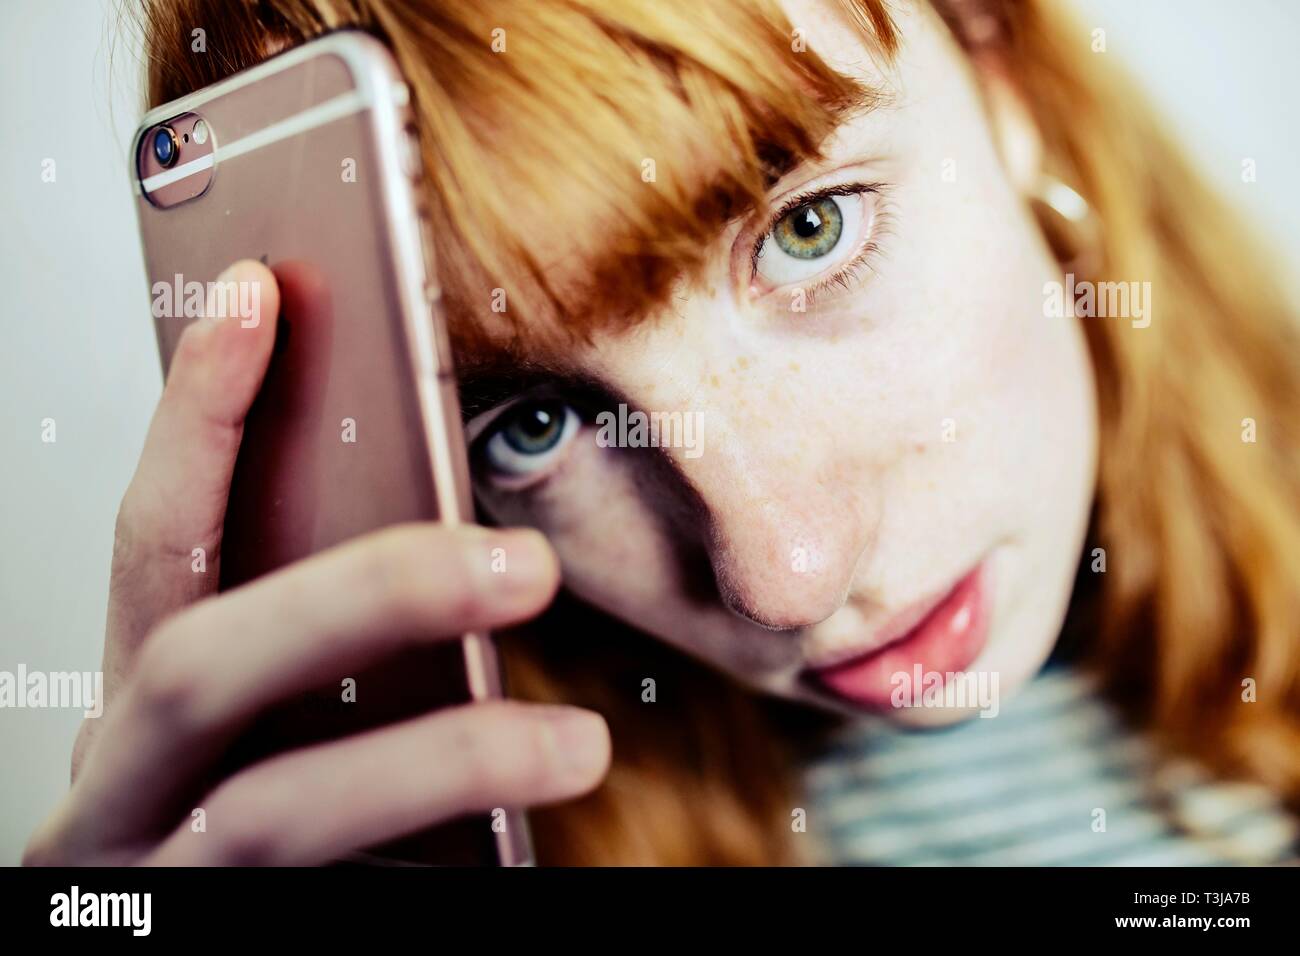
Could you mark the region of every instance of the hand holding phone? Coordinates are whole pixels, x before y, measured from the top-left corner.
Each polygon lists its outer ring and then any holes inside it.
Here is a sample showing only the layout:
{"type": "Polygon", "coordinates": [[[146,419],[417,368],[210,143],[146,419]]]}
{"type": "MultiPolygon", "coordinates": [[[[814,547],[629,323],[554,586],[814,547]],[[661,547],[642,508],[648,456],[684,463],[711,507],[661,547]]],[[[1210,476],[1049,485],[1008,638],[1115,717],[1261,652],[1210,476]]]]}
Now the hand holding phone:
{"type": "Polygon", "coordinates": [[[74,753],[74,786],[32,839],[23,858],[26,864],[317,864],[462,815],[566,799],[595,787],[609,763],[608,731],[599,715],[575,708],[489,700],[436,711],[358,734],[281,752],[218,778],[225,749],[259,713],[300,695],[343,667],[359,668],[404,650],[414,639],[432,644],[526,619],[546,607],[558,583],[557,560],[542,536],[530,530],[491,530],[468,524],[409,523],[363,535],[218,595],[216,573],[195,574],[191,544],[219,563],[226,501],[246,418],[263,382],[275,339],[280,294],[271,272],[255,262],[241,262],[226,276],[260,284],[261,313],[255,325],[205,318],[189,325],[177,342],[167,383],[118,518],[105,645],[106,715],[84,722],[74,753]],[[488,556],[496,546],[510,554],[512,574],[492,575],[488,556]]]}

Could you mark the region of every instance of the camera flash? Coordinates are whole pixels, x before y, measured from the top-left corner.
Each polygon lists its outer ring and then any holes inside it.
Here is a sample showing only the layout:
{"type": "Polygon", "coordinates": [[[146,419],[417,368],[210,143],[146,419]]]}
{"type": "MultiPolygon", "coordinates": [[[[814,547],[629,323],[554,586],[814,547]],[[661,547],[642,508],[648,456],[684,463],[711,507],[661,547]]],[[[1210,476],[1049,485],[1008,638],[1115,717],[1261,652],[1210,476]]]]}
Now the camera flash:
{"type": "Polygon", "coordinates": [[[208,135],[208,129],[205,122],[200,119],[195,124],[192,130],[191,135],[194,142],[201,145],[207,141],[208,135]]]}

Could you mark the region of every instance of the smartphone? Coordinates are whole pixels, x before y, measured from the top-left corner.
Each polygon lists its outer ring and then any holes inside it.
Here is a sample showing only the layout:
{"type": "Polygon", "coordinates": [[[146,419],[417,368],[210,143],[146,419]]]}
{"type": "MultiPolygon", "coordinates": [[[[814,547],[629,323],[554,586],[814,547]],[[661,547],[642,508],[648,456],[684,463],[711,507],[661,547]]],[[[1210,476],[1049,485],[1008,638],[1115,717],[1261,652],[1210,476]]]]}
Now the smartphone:
{"type": "MultiPolygon", "coordinates": [[[[275,273],[282,297],[277,333],[266,380],[248,416],[230,491],[220,563],[219,588],[228,589],[336,544],[396,522],[473,520],[466,454],[448,339],[421,199],[419,149],[412,123],[408,88],[384,43],[361,31],[333,32],[148,113],[134,137],[130,162],[158,345],[165,375],[180,334],[213,294],[225,297],[228,320],[252,322],[259,291],[214,282],[227,265],[244,258],[260,259],[275,273]]],[[[461,640],[417,650],[262,716],[229,755],[230,770],[281,749],[353,733],[439,707],[501,696],[502,680],[490,634],[465,634],[461,640]]],[[[350,857],[363,862],[526,865],[533,861],[526,819],[516,808],[501,808],[488,815],[464,819],[350,857]]]]}

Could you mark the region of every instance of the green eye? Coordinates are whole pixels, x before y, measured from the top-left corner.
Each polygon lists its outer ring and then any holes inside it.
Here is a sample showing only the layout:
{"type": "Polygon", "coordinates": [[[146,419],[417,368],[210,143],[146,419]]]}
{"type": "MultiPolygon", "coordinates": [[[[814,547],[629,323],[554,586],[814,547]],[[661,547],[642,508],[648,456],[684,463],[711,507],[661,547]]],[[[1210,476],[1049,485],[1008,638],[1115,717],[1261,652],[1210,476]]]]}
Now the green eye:
{"type": "Polygon", "coordinates": [[[488,463],[496,474],[511,477],[521,477],[541,472],[556,462],[567,444],[580,427],[581,421],[576,411],[563,401],[541,400],[523,402],[503,416],[494,426],[483,450],[488,463]]]}
{"type": "Polygon", "coordinates": [[[783,216],[772,230],[771,235],[781,251],[794,258],[811,259],[823,256],[835,248],[843,231],[843,217],[839,207],[832,197],[827,196],[800,206],[783,216]]]}

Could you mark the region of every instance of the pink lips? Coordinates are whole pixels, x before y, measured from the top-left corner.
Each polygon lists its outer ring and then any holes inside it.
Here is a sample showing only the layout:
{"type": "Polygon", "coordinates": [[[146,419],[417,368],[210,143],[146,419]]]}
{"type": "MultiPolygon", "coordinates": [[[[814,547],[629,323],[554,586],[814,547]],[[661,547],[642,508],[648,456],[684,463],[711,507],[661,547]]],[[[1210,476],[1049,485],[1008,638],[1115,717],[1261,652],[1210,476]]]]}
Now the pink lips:
{"type": "Polygon", "coordinates": [[[844,662],[812,671],[816,681],[851,703],[875,710],[892,710],[891,699],[894,689],[894,675],[900,672],[912,673],[918,665],[923,671],[944,674],[963,671],[976,659],[986,643],[989,623],[984,576],[981,565],[956,584],[954,588],[920,617],[919,621],[886,645],[844,662]]]}

